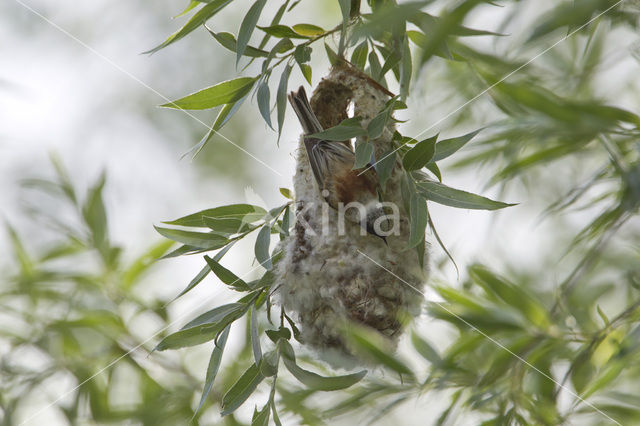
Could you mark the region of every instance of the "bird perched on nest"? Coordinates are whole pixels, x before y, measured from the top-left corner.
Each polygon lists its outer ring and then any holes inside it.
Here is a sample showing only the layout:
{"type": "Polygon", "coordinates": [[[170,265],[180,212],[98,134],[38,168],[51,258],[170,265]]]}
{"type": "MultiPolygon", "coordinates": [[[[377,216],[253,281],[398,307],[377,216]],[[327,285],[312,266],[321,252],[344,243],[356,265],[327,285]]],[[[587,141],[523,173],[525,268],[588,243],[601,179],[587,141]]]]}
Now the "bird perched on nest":
{"type": "Polygon", "coordinates": [[[379,193],[378,177],[374,167],[367,167],[364,171],[354,170],[355,154],[349,141],[338,142],[324,140],[309,136],[323,131],[322,126],[310,106],[304,88],[300,87],[297,92],[291,92],[288,97],[291,104],[303,128],[304,134],[304,144],[312,171],[318,186],[325,201],[333,208],[340,211],[342,208],[346,218],[352,222],[359,224],[364,230],[385,240],[385,232],[389,224],[384,208],[380,202],[379,193]]]}

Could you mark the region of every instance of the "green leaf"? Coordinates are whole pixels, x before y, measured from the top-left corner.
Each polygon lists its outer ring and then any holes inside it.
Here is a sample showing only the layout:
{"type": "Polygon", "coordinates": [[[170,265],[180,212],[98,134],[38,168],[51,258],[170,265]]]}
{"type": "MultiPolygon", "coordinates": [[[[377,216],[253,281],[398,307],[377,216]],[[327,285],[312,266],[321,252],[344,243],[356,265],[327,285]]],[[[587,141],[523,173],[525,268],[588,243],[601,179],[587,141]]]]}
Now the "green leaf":
{"type": "Polygon", "coordinates": [[[414,347],[420,355],[428,361],[435,366],[439,365],[442,361],[440,356],[430,343],[413,331],[411,335],[411,340],[414,347]]]}
{"type": "Polygon", "coordinates": [[[256,309],[254,306],[250,311],[250,332],[252,349],[254,356],[255,363],[259,363],[262,358],[262,352],[260,344],[258,325],[256,314],[256,309]]]}
{"type": "Polygon", "coordinates": [[[441,172],[439,168],[436,163],[432,160],[432,161],[428,163],[425,167],[432,173],[433,173],[436,178],[441,182],[442,182],[442,177],[441,172]]]}
{"type": "Polygon", "coordinates": [[[387,123],[391,115],[391,108],[386,108],[382,111],[368,123],[367,128],[367,133],[370,141],[379,138],[382,134],[387,123]]]}
{"type": "Polygon", "coordinates": [[[394,167],[396,163],[396,154],[394,150],[390,150],[382,155],[380,159],[375,162],[375,167],[378,177],[379,184],[383,191],[385,191],[386,183],[391,176],[393,172],[394,167]]]}
{"type": "Polygon", "coordinates": [[[361,355],[398,373],[413,376],[413,374],[409,367],[403,362],[391,355],[393,351],[390,346],[379,333],[370,329],[353,324],[345,330],[346,336],[348,340],[361,355]]]}
{"type": "Polygon", "coordinates": [[[231,326],[227,326],[221,334],[212,352],[207,369],[204,388],[198,407],[194,414],[194,418],[205,402],[209,394],[221,363],[222,357],[231,326]]]}
{"type": "Polygon", "coordinates": [[[279,25],[274,25],[266,27],[257,26],[267,34],[274,37],[281,38],[288,38],[307,39],[311,37],[303,35],[295,31],[291,28],[287,26],[277,24],[279,25]]]}
{"type": "Polygon", "coordinates": [[[298,63],[298,65],[306,81],[311,85],[312,83],[312,69],[310,65],[302,63],[298,63]]]}
{"type": "MultiPolygon", "coordinates": [[[[205,27],[210,34],[224,47],[233,52],[237,52],[237,42],[234,35],[230,33],[226,32],[220,32],[216,33],[209,28],[205,24],[205,27]]],[[[250,46],[245,46],[245,51],[244,49],[243,55],[249,57],[267,57],[269,52],[250,46]]]]}
{"type": "Polygon", "coordinates": [[[338,55],[337,54],[334,50],[329,47],[327,43],[324,43],[325,51],[326,49],[327,56],[331,65],[336,65],[339,61],[338,55]]]}
{"type": "Polygon", "coordinates": [[[176,349],[198,345],[214,339],[220,333],[231,323],[242,316],[247,309],[247,305],[242,303],[231,303],[213,309],[199,316],[185,325],[181,330],[171,334],[160,341],[153,350],[156,351],[163,351],[169,349],[176,349]]]}
{"type": "Polygon", "coordinates": [[[286,367],[295,378],[310,389],[321,391],[331,391],[344,389],[349,387],[360,381],[367,374],[367,370],[363,370],[356,373],[340,376],[326,377],[304,369],[300,367],[296,364],[294,351],[288,341],[280,339],[279,343],[283,348],[283,360],[286,367]]]}
{"type": "Polygon", "coordinates": [[[257,0],[249,9],[244,18],[239,29],[237,45],[236,58],[236,66],[243,55],[263,9],[266,3],[266,0],[257,0]]]}
{"type": "Polygon", "coordinates": [[[292,29],[298,34],[302,36],[308,37],[312,37],[319,36],[325,33],[324,29],[318,26],[311,24],[307,24],[303,23],[299,24],[293,25],[292,29]]]}
{"type": "Polygon", "coordinates": [[[202,4],[201,3],[200,1],[192,0],[184,10],[180,13],[179,14],[172,17],[173,19],[178,18],[185,15],[186,14],[196,7],[202,4]]]}
{"type": "Polygon", "coordinates": [[[265,225],[260,229],[255,245],[255,255],[257,260],[265,269],[270,270],[272,267],[272,263],[271,258],[269,252],[270,241],[271,235],[271,226],[265,225]]]}
{"type": "Polygon", "coordinates": [[[251,426],[268,426],[271,406],[269,402],[259,411],[256,410],[258,409],[254,409],[254,413],[252,419],[251,426]]]}
{"type": "Polygon", "coordinates": [[[161,105],[163,107],[191,110],[198,110],[209,109],[220,105],[232,103],[239,100],[249,93],[255,83],[256,78],[250,77],[240,77],[235,79],[226,81],[204,89],[174,101],[161,105]]]}
{"type": "Polygon", "coordinates": [[[281,327],[277,330],[265,330],[265,334],[275,343],[278,343],[278,340],[281,339],[290,340],[291,336],[291,333],[289,329],[285,327],[281,327]]]}
{"type": "Polygon", "coordinates": [[[212,217],[204,216],[203,220],[206,226],[210,228],[214,233],[226,237],[236,234],[244,234],[256,228],[258,226],[251,225],[244,220],[244,218],[228,217],[212,217]]]}
{"type": "Polygon", "coordinates": [[[450,156],[456,152],[460,149],[483,129],[482,128],[475,131],[459,137],[442,140],[438,142],[435,146],[435,153],[433,157],[432,162],[436,162],[441,160],[450,156]]]}
{"type": "Polygon", "coordinates": [[[147,271],[155,264],[153,263],[168,251],[174,244],[172,241],[166,240],[162,240],[152,246],[141,256],[136,259],[123,273],[121,281],[121,285],[123,289],[130,289],[140,282],[140,279],[146,271],[147,271]]]}
{"type": "Polygon", "coordinates": [[[222,410],[221,415],[225,416],[233,412],[244,403],[255,390],[264,378],[257,364],[254,364],[246,370],[238,380],[223,397],[222,402],[222,410]]]}
{"type": "Polygon", "coordinates": [[[280,138],[284,122],[285,115],[287,102],[287,92],[288,82],[291,70],[291,65],[287,64],[284,69],[281,76],[278,88],[276,103],[277,109],[278,131],[278,144],[280,138]]]}
{"type": "Polygon", "coordinates": [[[227,244],[230,241],[226,238],[214,233],[207,233],[190,231],[186,231],[155,226],[154,227],[157,232],[169,239],[200,249],[206,249],[211,250],[221,248],[227,244]]]}
{"type": "MultiPolygon", "coordinates": [[[[272,20],[270,24],[270,26],[277,25],[280,21],[286,10],[286,8],[290,0],[286,0],[280,7],[277,11],[272,20]]],[[[269,34],[265,34],[259,45],[259,48],[263,49],[266,45],[271,36],[269,34]]]]}
{"type": "Polygon", "coordinates": [[[299,63],[305,63],[310,61],[312,49],[308,46],[300,45],[298,46],[297,46],[294,52],[294,59],[299,63]]]}
{"type": "Polygon", "coordinates": [[[224,283],[232,288],[237,291],[247,291],[251,289],[247,283],[232,272],[226,268],[222,266],[219,262],[205,255],[204,258],[208,265],[217,277],[224,283]]]}
{"type": "Polygon", "coordinates": [[[336,126],[330,128],[314,134],[310,135],[310,137],[331,141],[343,141],[348,140],[354,137],[366,135],[366,131],[359,123],[361,119],[360,117],[352,117],[344,120],[336,126]]]}
{"type": "Polygon", "coordinates": [[[409,92],[412,74],[413,70],[413,66],[411,54],[411,50],[409,44],[409,40],[407,36],[405,36],[403,42],[403,53],[402,58],[400,64],[400,77],[399,81],[400,87],[400,98],[405,101],[409,92]]]}
{"type": "Polygon", "coordinates": [[[351,58],[351,63],[355,65],[359,69],[363,71],[366,65],[367,58],[368,52],[368,44],[366,40],[358,45],[353,51],[351,58]]]}
{"type": "Polygon", "coordinates": [[[213,135],[219,133],[218,132],[237,111],[247,97],[246,95],[237,101],[226,105],[221,109],[215,121],[205,136],[194,146],[186,153],[182,157],[191,154],[193,159],[204,147],[213,136],[213,135]]]}
{"type": "Polygon", "coordinates": [[[403,159],[403,167],[408,171],[418,170],[424,167],[428,163],[430,162],[434,155],[435,151],[435,146],[438,135],[437,135],[421,141],[404,154],[403,159]]]}
{"type": "Polygon", "coordinates": [[[90,188],[85,202],[82,211],[84,219],[91,232],[92,241],[94,245],[100,252],[105,261],[108,255],[108,240],[107,217],[102,194],[106,179],[106,175],[102,173],[95,185],[90,188]]]}
{"type": "Polygon", "coordinates": [[[443,184],[436,182],[421,181],[415,183],[418,190],[426,199],[440,204],[458,208],[485,210],[495,210],[516,205],[492,200],[485,197],[449,187],[443,184]]]}
{"type": "Polygon", "coordinates": [[[282,188],[279,188],[280,193],[286,198],[290,200],[294,200],[293,194],[292,193],[290,189],[280,187],[282,188]]]}
{"type": "Polygon", "coordinates": [[[374,152],[374,148],[372,144],[367,142],[357,144],[355,151],[355,159],[354,164],[352,170],[360,169],[370,164],[374,152]]]}
{"type": "Polygon", "coordinates": [[[410,201],[410,230],[409,247],[414,247],[425,241],[425,232],[428,220],[426,201],[420,194],[412,193],[410,201]]]}
{"type": "Polygon", "coordinates": [[[547,311],[541,303],[528,293],[522,287],[509,282],[497,276],[485,267],[476,265],[469,269],[470,275],[474,281],[478,284],[489,294],[497,296],[505,303],[516,309],[535,326],[544,329],[550,326],[551,322],[547,311]]]}
{"type": "Polygon", "coordinates": [[[194,15],[182,28],[172,35],[166,40],[163,43],[152,49],[142,53],[151,54],[179,40],[200,26],[230,3],[233,0],[214,0],[207,4],[194,14],[194,15]]]}
{"type": "Polygon", "coordinates": [[[247,204],[233,204],[200,211],[180,218],[172,221],[162,222],[169,225],[175,225],[189,227],[206,227],[205,218],[231,218],[241,220],[247,223],[253,223],[263,218],[268,212],[261,207],[247,204]]]}

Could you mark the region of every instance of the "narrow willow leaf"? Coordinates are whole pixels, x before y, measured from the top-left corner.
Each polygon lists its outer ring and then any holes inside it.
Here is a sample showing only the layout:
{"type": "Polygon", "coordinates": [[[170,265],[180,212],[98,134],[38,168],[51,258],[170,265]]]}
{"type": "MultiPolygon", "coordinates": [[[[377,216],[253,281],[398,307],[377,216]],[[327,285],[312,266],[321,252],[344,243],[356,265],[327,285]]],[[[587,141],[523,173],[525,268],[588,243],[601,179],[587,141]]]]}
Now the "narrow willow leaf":
{"type": "Polygon", "coordinates": [[[325,51],[326,49],[327,56],[331,65],[336,65],[339,61],[338,55],[337,54],[334,50],[329,47],[327,43],[324,43],[325,51]]]}
{"type": "Polygon", "coordinates": [[[417,182],[416,186],[418,190],[426,199],[434,202],[452,207],[468,209],[489,210],[495,210],[517,205],[492,200],[481,196],[464,191],[452,188],[437,182],[428,182],[417,182]]]}
{"type": "Polygon", "coordinates": [[[152,49],[142,53],[151,54],[179,40],[200,26],[231,2],[233,0],[213,0],[197,11],[194,15],[182,28],[172,35],[166,40],[163,43],[152,49]]]}
{"type": "Polygon", "coordinates": [[[262,358],[262,353],[259,336],[258,324],[256,316],[255,307],[250,309],[250,332],[252,349],[254,357],[256,364],[258,364],[262,358]]]}
{"type": "Polygon", "coordinates": [[[412,193],[410,201],[410,232],[409,247],[414,247],[425,241],[425,232],[428,220],[427,214],[426,201],[420,194],[412,193]]]}
{"type": "MultiPolygon", "coordinates": [[[[286,0],[280,7],[274,16],[269,26],[273,26],[279,24],[280,21],[285,12],[286,8],[287,7],[290,0],[286,0]]],[[[265,47],[266,45],[271,36],[269,34],[265,34],[259,45],[260,50],[261,49],[265,47]]]]}
{"type": "Polygon", "coordinates": [[[400,87],[400,99],[406,100],[409,92],[412,74],[413,70],[413,66],[411,54],[411,50],[409,44],[409,38],[405,35],[403,42],[403,53],[400,65],[400,77],[399,81],[400,87]]]}
{"type": "Polygon", "coordinates": [[[365,144],[364,142],[357,145],[355,151],[355,159],[354,164],[352,170],[360,169],[370,164],[374,152],[374,148],[372,144],[367,142],[365,144]]]}
{"type": "Polygon", "coordinates": [[[469,271],[472,279],[484,289],[489,294],[497,296],[504,302],[510,305],[516,309],[535,326],[545,329],[550,325],[550,319],[547,311],[540,301],[524,290],[522,287],[509,282],[499,277],[486,268],[476,265],[471,267],[469,271]]]}
{"type": "Polygon", "coordinates": [[[281,38],[288,38],[307,39],[311,37],[303,35],[295,31],[291,28],[287,26],[278,24],[276,25],[265,27],[258,26],[259,29],[263,31],[267,34],[274,37],[281,38]]]}
{"type": "Polygon", "coordinates": [[[369,54],[369,59],[370,73],[371,77],[386,88],[386,83],[382,75],[381,76],[382,67],[380,63],[379,59],[374,49],[369,54]]]}
{"type": "Polygon", "coordinates": [[[290,189],[280,187],[282,188],[279,188],[280,193],[286,198],[292,200],[294,199],[293,195],[290,189]]]}
{"type": "Polygon", "coordinates": [[[359,123],[361,119],[358,117],[352,117],[344,120],[336,126],[311,135],[309,136],[316,138],[331,141],[344,141],[354,137],[366,135],[366,131],[359,123]]]}
{"type": "Polygon", "coordinates": [[[367,126],[367,131],[369,139],[371,140],[379,138],[382,134],[387,123],[391,115],[391,108],[386,108],[372,119],[367,126]]]}
{"type": "Polygon", "coordinates": [[[477,134],[484,129],[479,129],[475,131],[459,137],[442,140],[437,143],[435,147],[435,153],[432,160],[434,162],[439,161],[450,156],[456,152],[477,135],[477,134]]]}
{"type": "Polygon", "coordinates": [[[200,271],[189,283],[173,300],[174,300],[182,296],[188,292],[201,282],[208,274],[211,270],[209,266],[205,265],[200,271]]]}
{"type": "Polygon", "coordinates": [[[353,51],[351,58],[351,63],[355,65],[359,69],[363,71],[366,65],[367,58],[368,52],[368,44],[366,40],[358,45],[353,51]]]}
{"type": "Polygon", "coordinates": [[[430,162],[434,155],[436,142],[438,135],[436,135],[427,139],[420,141],[416,145],[406,152],[403,158],[403,165],[406,171],[420,170],[420,169],[430,162]]]}
{"type": "Polygon", "coordinates": [[[210,129],[201,140],[182,156],[182,158],[190,154],[194,159],[213,136],[218,133],[218,132],[237,111],[248,96],[245,96],[237,101],[226,105],[221,109],[210,129]]]}
{"type": "Polygon", "coordinates": [[[195,417],[205,402],[209,394],[221,363],[222,357],[231,326],[227,326],[221,334],[217,341],[210,358],[206,374],[203,392],[198,407],[195,412],[193,417],[195,417]]]}
{"type": "Polygon", "coordinates": [[[266,0],[257,0],[249,9],[244,18],[241,24],[238,35],[236,55],[236,66],[243,55],[263,9],[266,3],[266,0]]]}
{"type": "Polygon", "coordinates": [[[271,226],[265,225],[260,229],[255,245],[255,255],[257,260],[265,269],[270,270],[272,267],[272,262],[270,257],[269,250],[271,234],[271,226]]]}
{"type": "Polygon", "coordinates": [[[94,245],[100,252],[104,259],[108,247],[108,240],[107,217],[103,199],[102,193],[106,180],[106,176],[103,172],[96,183],[89,189],[86,200],[82,209],[83,218],[88,227],[91,232],[92,241],[94,245]]]}
{"type": "Polygon", "coordinates": [[[211,250],[221,248],[226,245],[229,241],[228,239],[217,234],[191,231],[186,231],[155,226],[154,227],[157,232],[169,239],[200,249],[207,249],[211,250]]]}
{"type": "MultiPolygon", "coordinates": [[[[233,52],[237,52],[237,42],[234,35],[230,33],[226,32],[219,32],[217,33],[213,31],[207,26],[205,24],[205,27],[210,34],[218,41],[220,45],[233,52]]],[[[259,57],[267,57],[269,52],[247,45],[243,53],[243,56],[252,57],[252,58],[259,57]]]]}
{"type": "Polygon", "coordinates": [[[285,115],[287,102],[287,94],[288,82],[291,70],[291,65],[287,64],[284,69],[281,76],[278,88],[276,103],[277,109],[278,131],[278,144],[281,135],[284,122],[285,115]]]}
{"type": "Polygon", "coordinates": [[[177,15],[173,16],[172,19],[175,19],[183,16],[189,12],[196,7],[202,4],[201,3],[201,2],[194,0],[192,0],[188,5],[182,12],[177,15]]]}
{"type": "Polygon", "coordinates": [[[226,268],[222,266],[219,262],[205,255],[204,258],[207,264],[218,278],[224,283],[238,291],[245,291],[250,290],[250,286],[243,280],[235,274],[226,268]]]}
{"type": "Polygon", "coordinates": [[[294,25],[292,28],[297,34],[308,37],[312,37],[319,36],[325,33],[324,29],[316,25],[303,23],[294,25]]]}
{"type": "Polygon", "coordinates": [[[413,376],[413,373],[405,363],[391,355],[392,351],[387,343],[382,339],[381,335],[374,331],[366,329],[361,326],[353,325],[344,331],[349,341],[355,348],[358,353],[398,373],[413,376]]]}
{"type": "Polygon", "coordinates": [[[391,176],[396,163],[396,154],[394,150],[390,150],[383,154],[380,159],[375,162],[375,167],[378,177],[379,184],[383,191],[384,192],[386,185],[386,183],[391,176]]]}
{"type": "Polygon", "coordinates": [[[439,181],[442,182],[442,177],[441,172],[439,168],[436,163],[432,160],[432,161],[428,163],[425,167],[432,173],[436,176],[439,181]]]}
{"type": "Polygon", "coordinates": [[[232,204],[228,205],[204,210],[180,218],[172,221],[162,222],[166,224],[190,227],[206,227],[205,217],[214,218],[233,218],[242,220],[248,223],[252,223],[263,218],[267,214],[266,210],[259,206],[247,204],[232,204]]]}
{"type": "Polygon", "coordinates": [[[440,364],[442,360],[440,356],[430,343],[413,331],[411,335],[411,340],[414,347],[420,355],[432,364],[436,366],[440,364]]]}
{"type": "Polygon", "coordinates": [[[163,107],[191,110],[196,110],[209,109],[220,105],[232,103],[239,100],[249,93],[255,83],[256,78],[250,77],[240,77],[235,79],[226,81],[204,89],[174,101],[161,105],[163,107]]]}
{"type": "Polygon", "coordinates": [[[211,229],[214,233],[228,238],[235,234],[244,234],[256,228],[258,226],[248,224],[244,218],[228,217],[211,217],[205,216],[203,219],[206,226],[211,229]]]}
{"type": "Polygon", "coordinates": [[[310,65],[302,63],[298,63],[300,69],[303,76],[307,82],[311,85],[312,85],[312,69],[310,65]]]}
{"type": "Polygon", "coordinates": [[[268,426],[271,408],[269,402],[259,411],[256,410],[258,409],[254,409],[254,413],[252,419],[251,426],[268,426]]]}
{"type": "Polygon", "coordinates": [[[246,370],[238,380],[223,397],[222,402],[222,410],[221,415],[225,416],[233,412],[244,403],[255,390],[264,378],[257,364],[254,364],[246,370]]]}
{"type": "Polygon", "coordinates": [[[363,370],[356,373],[340,376],[326,377],[299,367],[296,363],[294,351],[289,342],[281,339],[280,344],[283,348],[283,360],[285,365],[294,377],[310,389],[322,391],[331,391],[344,389],[349,387],[360,381],[368,372],[363,370]]]}
{"type": "Polygon", "coordinates": [[[271,123],[270,108],[270,94],[269,87],[267,82],[263,81],[258,88],[257,93],[257,101],[260,113],[267,124],[272,130],[273,128],[271,123]]]}

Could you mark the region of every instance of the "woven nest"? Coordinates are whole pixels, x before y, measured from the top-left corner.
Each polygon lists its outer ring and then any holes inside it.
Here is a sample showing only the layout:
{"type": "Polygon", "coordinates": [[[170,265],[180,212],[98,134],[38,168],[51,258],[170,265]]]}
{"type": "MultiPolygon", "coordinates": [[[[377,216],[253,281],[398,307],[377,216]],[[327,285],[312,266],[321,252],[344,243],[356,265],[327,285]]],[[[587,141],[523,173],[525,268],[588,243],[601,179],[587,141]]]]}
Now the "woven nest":
{"type": "MultiPolygon", "coordinates": [[[[301,341],[321,350],[332,348],[343,354],[350,354],[349,344],[343,338],[343,328],[353,322],[370,327],[396,343],[404,322],[401,318],[419,313],[423,298],[420,292],[426,279],[427,254],[421,263],[416,250],[408,247],[409,235],[409,218],[402,199],[401,188],[404,172],[400,162],[396,161],[392,174],[386,184],[383,201],[395,203],[399,210],[399,235],[387,236],[387,244],[380,238],[370,235],[361,235],[361,228],[356,224],[347,223],[343,235],[338,233],[338,213],[324,202],[315,183],[301,137],[297,154],[297,169],[293,179],[297,218],[294,230],[288,238],[281,242],[284,254],[276,269],[279,299],[286,311],[295,313],[301,329],[301,341]]],[[[353,104],[355,116],[361,117],[363,127],[382,110],[390,97],[390,93],[363,73],[347,65],[332,68],[330,74],[315,88],[310,104],[324,128],[334,127],[347,117],[349,105],[353,104]]],[[[390,119],[381,136],[373,142],[376,158],[380,158],[391,149],[394,130],[394,122],[390,119]]]]}

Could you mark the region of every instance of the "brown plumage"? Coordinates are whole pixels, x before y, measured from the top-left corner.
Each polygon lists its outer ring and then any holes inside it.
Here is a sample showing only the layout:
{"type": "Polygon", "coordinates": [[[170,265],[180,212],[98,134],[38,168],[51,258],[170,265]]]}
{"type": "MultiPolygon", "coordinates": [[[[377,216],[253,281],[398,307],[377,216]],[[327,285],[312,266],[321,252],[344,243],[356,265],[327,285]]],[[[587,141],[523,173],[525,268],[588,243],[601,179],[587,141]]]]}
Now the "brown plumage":
{"type": "Polygon", "coordinates": [[[363,172],[359,170],[352,170],[355,163],[355,154],[349,141],[329,141],[307,136],[324,131],[308,101],[304,88],[300,87],[297,92],[291,92],[288,97],[291,104],[304,130],[304,142],[313,174],[323,197],[330,206],[335,209],[353,202],[361,203],[365,210],[364,217],[352,210],[346,216],[349,220],[358,223],[371,233],[380,236],[373,231],[373,222],[379,217],[385,214],[384,210],[379,206],[377,173],[373,167],[369,167],[363,172]]]}

